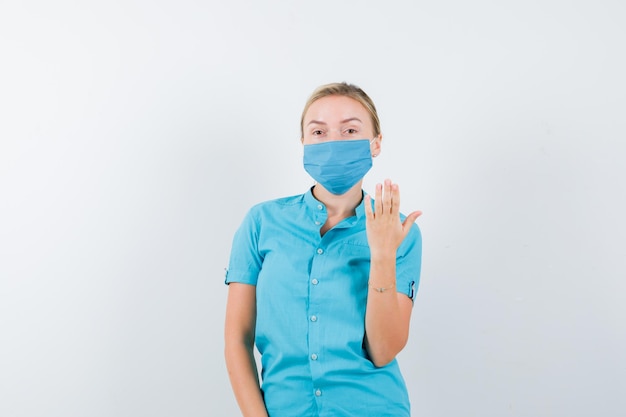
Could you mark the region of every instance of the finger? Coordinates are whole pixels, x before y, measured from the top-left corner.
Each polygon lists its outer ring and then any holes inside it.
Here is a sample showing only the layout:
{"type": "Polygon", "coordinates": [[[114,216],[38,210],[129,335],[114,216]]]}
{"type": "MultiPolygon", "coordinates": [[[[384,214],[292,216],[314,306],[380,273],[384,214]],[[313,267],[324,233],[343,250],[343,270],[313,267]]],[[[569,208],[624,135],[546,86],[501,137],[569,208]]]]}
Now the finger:
{"type": "Polygon", "coordinates": [[[404,235],[408,234],[409,231],[411,227],[415,222],[418,217],[421,216],[422,212],[420,211],[414,211],[407,216],[402,224],[403,228],[404,235]]]}
{"type": "Polygon", "coordinates": [[[382,187],[382,183],[381,185],[380,183],[376,185],[375,196],[375,200],[374,209],[375,207],[374,215],[381,214],[382,214],[383,206],[382,187]]]}
{"type": "Polygon", "coordinates": [[[383,206],[383,209],[385,213],[391,212],[391,203],[392,199],[391,186],[391,182],[388,178],[384,182],[383,206]]]}
{"type": "Polygon", "coordinates": [[[371,198],[369,194],[366,194],[364,200],[365,207],[366,219],[370,220],[373,219],[374,216],[373,215],[371,203],[371,198]]]}
{"type": "Polygon", "coordinates": [[[391,189],[392,198],[391,205],[391,214],[394,215],[399,215],[400,199],[399,185],[397,184],[392,184],[391,189]]]}

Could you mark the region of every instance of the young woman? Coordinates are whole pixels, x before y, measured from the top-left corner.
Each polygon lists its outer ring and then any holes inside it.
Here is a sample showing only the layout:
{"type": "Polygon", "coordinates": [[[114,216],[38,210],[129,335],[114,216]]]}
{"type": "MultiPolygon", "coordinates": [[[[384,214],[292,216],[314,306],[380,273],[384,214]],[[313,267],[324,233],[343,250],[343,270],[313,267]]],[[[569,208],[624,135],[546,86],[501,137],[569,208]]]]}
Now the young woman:
{"type": "Polygon", "coordinates": [[[362,192],[362,179],[372,164],[372,158],[380,154],[382,137],[377,112],[371,99],[358,87],[343,83],[320,86],[306,103],[301,120],[302,141],[304,148],[304,168],[317,183],[304,194],[261,203],[250,210],[235,235],[226,280],[229,285],[225,329],[225,358],[235,396],[244,417],[318,417],[409,417],[410,413],[407,391],[395,358],[407,342],[412,305],[419,279],[421,262],[421,234],[414,222],[421,213],[417,210],[405,217],[399,213],[400,194],[398,185],[388,180],[376,185],[374,200],[362,192]],[[255,342],[261,355],[263,383],[260,387],[253,350],[255,342]]]}

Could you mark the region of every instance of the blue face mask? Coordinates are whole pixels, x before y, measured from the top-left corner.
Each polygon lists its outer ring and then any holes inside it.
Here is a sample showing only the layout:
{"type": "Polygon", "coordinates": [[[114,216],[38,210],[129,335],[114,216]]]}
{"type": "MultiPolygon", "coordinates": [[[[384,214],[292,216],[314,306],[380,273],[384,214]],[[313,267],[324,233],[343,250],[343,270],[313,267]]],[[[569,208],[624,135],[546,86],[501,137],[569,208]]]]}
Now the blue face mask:
{"type": "Polygon", "coordinates": [[[311,177],[333,194],[340,195],[344,194],[358,182],[368,172],[372,165],[372,158],[370,150],[370,142],[367,138],[362,140],[345,140],[331,141],[314,144],[304,145],[304,167],[311,177]]]}

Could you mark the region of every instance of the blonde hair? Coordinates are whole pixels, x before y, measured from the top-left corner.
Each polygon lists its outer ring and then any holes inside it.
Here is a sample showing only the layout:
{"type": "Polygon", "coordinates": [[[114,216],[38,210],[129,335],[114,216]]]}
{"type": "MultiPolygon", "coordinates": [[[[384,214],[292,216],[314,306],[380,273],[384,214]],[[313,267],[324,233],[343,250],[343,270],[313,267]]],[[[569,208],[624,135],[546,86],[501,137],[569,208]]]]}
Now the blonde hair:
{"type": "Polygon", "coordinates": [[[309,108],[315,101],[328,96],[343,96],[351,98],[363,105],[370,115],[373,127],[375,137],[380,135],[381,131],[380,126],[380,121],[374,104],[370,97],[360,88],[355,85],[344,82],[340,83],[333,83],[320,86],[310,96],[305,105],[301,118],[301,137],[304,138],[304,117],[309,108]]]}

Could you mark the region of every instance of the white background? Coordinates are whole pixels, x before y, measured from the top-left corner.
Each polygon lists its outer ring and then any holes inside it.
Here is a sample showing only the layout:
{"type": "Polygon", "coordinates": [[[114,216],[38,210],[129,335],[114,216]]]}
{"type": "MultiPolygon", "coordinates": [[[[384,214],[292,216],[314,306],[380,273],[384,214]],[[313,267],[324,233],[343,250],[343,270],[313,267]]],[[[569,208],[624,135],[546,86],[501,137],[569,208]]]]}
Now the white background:
{"type": "Polygon", "coordinates": [[[400,358],[415,416],[568,416],[626,416],[626,243],[625,141],[626,137],[626,4],[622,1],[497,0],[408,2],[352,1],[0,1],[0,413],[3,417],[162,416],[238,416],[224,366],[222,332],[227,288],[222,282],[232,236],[249,206],[263,200],[304,192],[312,183],[300,165],[299,117],[306,98],[318,84],[347,80],[363,87],[379,107],[384,137],[382,153],[366,180],[366,192],[387,176],[401,185],[403,212],[420,209],[424,246],[422,280],[413,315],[410,341],[400,358]]]}

